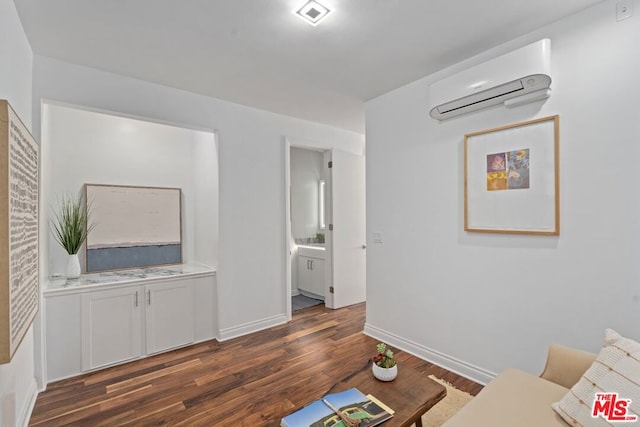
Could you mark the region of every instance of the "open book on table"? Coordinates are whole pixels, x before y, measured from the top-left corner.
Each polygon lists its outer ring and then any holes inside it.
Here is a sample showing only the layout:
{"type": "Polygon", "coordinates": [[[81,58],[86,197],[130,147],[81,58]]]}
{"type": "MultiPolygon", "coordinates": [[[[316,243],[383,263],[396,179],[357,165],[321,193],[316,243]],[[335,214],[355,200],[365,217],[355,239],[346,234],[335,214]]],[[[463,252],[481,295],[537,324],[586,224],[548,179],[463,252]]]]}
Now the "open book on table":
{"type": "Polygon", "coordinates": [[[393,411],[370,395],[366,396],[354,387],[345,391],[326,395],[322,398],[283,418],[281,422],[281,427],[346,427],[345,421],[333,410],[339,411],[344,416],[358,421],[358,427],[375,426],[387,420],[393,416],[393,411]]]}

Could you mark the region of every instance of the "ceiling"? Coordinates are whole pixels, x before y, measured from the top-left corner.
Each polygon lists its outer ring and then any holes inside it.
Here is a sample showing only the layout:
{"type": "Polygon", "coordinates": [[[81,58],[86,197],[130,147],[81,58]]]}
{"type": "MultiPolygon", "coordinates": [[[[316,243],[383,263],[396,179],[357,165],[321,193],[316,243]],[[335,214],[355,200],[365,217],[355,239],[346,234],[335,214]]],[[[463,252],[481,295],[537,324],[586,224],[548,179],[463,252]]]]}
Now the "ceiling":
{"type": "Polygon", "coordinates": [[[100,69],[357,132],[364,133],[364,109],[363,102],[594,4],[602,0],[327,0],[323,2],[335,11],[315,28],[290,12],[306,1],[300,0],[15,0],[16,6],[34,53],[100,69]]]}

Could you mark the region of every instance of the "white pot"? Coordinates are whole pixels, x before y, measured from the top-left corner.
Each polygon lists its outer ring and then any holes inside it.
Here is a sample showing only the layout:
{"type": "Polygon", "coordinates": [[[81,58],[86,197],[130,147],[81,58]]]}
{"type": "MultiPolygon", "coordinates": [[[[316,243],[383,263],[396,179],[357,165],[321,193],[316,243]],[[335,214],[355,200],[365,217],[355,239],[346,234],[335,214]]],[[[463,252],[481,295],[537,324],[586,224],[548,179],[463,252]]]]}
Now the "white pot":
{"type": "Polygon", "coordinates": [[[78,256],[78,254],[69,254],[68,256],[66,270],[66,275],[67,279],[76,279],[80,277],[81,273],[81,268],[78,256]]]}
{"type": "Polygon", "coordinates": [[[397,376],[398,371],[397,364],[390,368],[384,368],[377,365],[374,362],[372,365],[372,369],[374,377],[382,381],[390,381],[394,380],[397,376]]]}

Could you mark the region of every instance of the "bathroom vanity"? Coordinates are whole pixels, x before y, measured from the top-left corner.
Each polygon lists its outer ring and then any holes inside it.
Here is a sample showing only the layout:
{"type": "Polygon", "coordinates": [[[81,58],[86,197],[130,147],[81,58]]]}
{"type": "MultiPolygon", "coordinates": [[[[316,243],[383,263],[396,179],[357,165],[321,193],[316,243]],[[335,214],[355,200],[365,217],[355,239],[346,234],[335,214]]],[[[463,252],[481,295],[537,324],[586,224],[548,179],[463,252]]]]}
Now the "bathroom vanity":
{"type": "Polygon", "coordinates": [[[312,296],[318,296],[324,298],[326,286],[325,281],[326,275],[325,268],[325,246],[315,245],[303,246],[298,246],[298,263],[297,268],[298,278],[297,287],[303,293],[308,293],[312,296]]]}

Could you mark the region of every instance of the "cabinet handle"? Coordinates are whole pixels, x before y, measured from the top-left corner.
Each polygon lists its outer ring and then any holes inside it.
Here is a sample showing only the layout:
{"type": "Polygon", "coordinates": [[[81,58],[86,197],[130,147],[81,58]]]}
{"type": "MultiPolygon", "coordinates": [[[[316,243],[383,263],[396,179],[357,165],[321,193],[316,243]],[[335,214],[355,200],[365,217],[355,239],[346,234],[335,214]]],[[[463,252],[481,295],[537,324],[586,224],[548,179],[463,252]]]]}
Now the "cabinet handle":
{"type": "Polygon", "coordinates": [[[310,267],[310,260],[307,260],[306,264],[307,262],[307,268],[309,271],[310,267]]]}
{"type": "Polygon", "coordinates": [[[150,290],[146,291],[148,292],[148,305],[151,305],[151,292],[150,290]]]}
{"type": "Polygon", "coordinates": [[[134,303],[134,307],[138,307],[138,291],[136,291],[135,294],[134,303]]]}
{"type": "Polygon", "coordinates": [[[310,261],[311,268],[309,269],[313,270],[313,260],[310,260],[310,261]]]}

